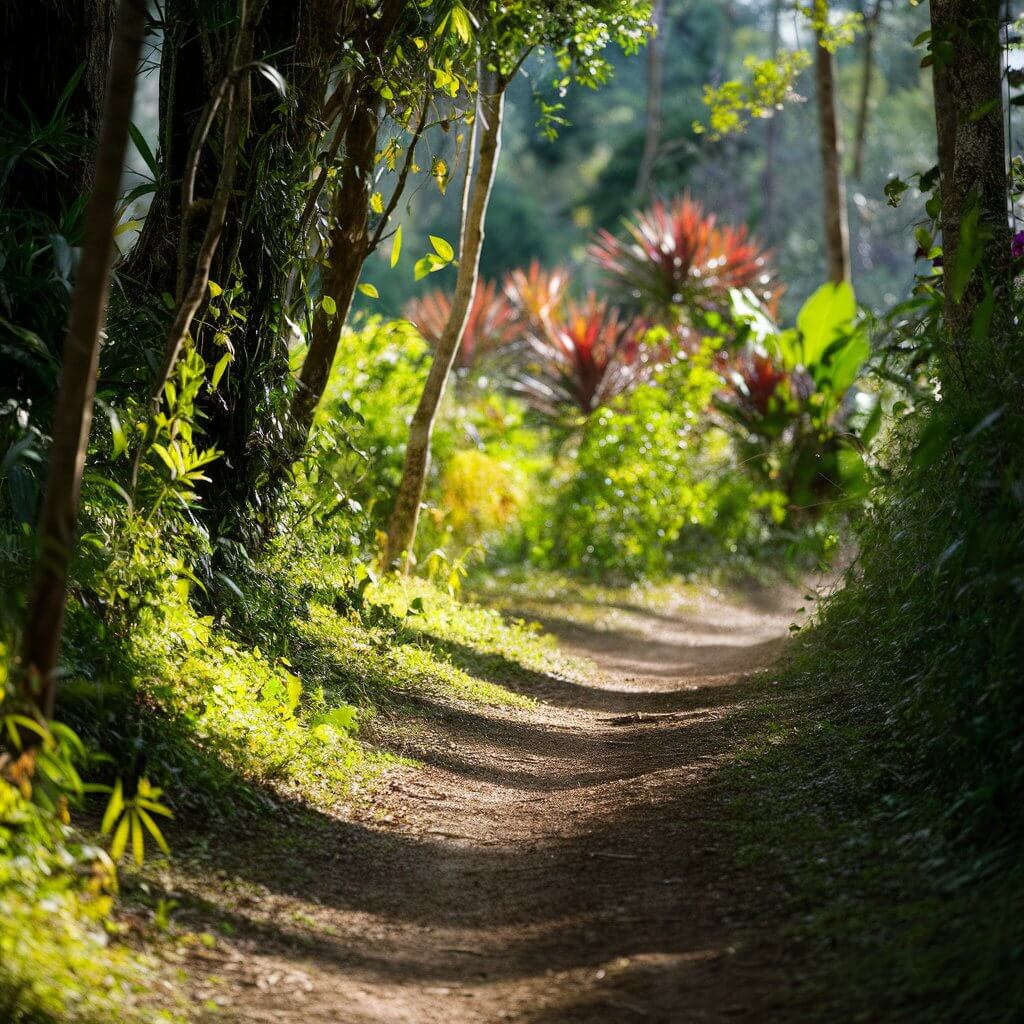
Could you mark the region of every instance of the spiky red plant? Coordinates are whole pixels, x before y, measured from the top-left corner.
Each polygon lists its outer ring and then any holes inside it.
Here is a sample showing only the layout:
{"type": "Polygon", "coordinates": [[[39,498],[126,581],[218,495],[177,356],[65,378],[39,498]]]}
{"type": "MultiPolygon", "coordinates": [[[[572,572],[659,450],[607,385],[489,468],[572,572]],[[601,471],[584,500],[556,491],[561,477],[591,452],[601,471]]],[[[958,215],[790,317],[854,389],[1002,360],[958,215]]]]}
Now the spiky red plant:
{"type": "MultiPolygon", "coordinates": [[[[495,282],[480,282],[477,287],[455,364],[462,369],[469,368],[479,358],[519,339],[523,335],[517,312],[508,299],[498,290],[495,282]]],[[[409,300],[403,310],[404,316],[412,323],[431,346],[436,346],[443,332],[451,310],[451,294],[439,289],[409,300]]]]}
{"type": "Polygon", "coordinates": [[[735,401],[745,406],[748,412],[763,416],[769,412],[769,404],[776,395],[780,386],[788,379],[788,374],[765,353],[757,351],[747,351],[734,358],[728,378],[735,401]]]}
{"type": "Polygon", "coordinates": [[[658,200],[648,210],[635,212],[633,219],[624,221],[627,237],[622,239],[602,230],[588,252],[614,282],[645,309],[663,313],[673,306],[692,311],[724,310],[731,288],[750,288],[769,304],[775,295],[768,255],[748,234],[746,227],[718,226],[715,215],[706,213],[701,205],[686,194],[669,203],[658,200]]]}
{"type": "Polygon", "coordinates": [[[560,314],[569,283],[569,271],[563,267],[545,269],[534,259],[527,270],[515,269],[505,276],[504,291],[509,300],[519,311],[523,321],[535,331],[541,330],[560,314]]]}
{"type": "Polygon", "coordinates": [[[569,406],[587,415],[629,389],[650,373],[653,363],[641,341],[647,325],[638,318],[626,316],[590,291],[582,302],[566,301],[561,315],[550,318],[542,330],[530,332],[528,339],[537,360],[521,374],[514,386],[536,410],[556,418],[569,406]]]}

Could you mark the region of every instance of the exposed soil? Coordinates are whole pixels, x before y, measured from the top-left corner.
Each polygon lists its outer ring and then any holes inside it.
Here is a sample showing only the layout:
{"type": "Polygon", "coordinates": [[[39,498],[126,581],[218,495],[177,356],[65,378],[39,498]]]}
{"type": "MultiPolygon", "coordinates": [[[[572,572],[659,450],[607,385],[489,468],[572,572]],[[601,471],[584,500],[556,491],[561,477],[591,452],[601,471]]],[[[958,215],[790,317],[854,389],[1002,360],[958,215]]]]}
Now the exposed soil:
{"type": "Polygon", "coordinates": [[[218,941],[183,954],[191,992],[198,1003],[219,1004],[216,1019],[250,1022],[454,1022],[769,1021],[797,976],[791,956],[781,951],[769,893],[748,899],[758,880],[738,877],[719,835],[730,795],[715,777],[737,742],[728,721],[756,684],[745,678],[776,657],[798,604],[791,594],[734,601],[705,597],[684,610],[656,613],[623,605],[602,608],[584,625],[556,603],[540,610],[543,622],[570,650],[592,657],[597,669],[586,685],[536,673],[506,683],[541,702],[529,711],[424,702],[424,716],[380,738],[423,763],[390,771],[384,797],[348,820],[312,812],[296,818],[291,834],[233,836],[212,854],[221,868],[212,881],[197,874],[174,881],[187,895],[189,927],[208,927],[218,941]]]}

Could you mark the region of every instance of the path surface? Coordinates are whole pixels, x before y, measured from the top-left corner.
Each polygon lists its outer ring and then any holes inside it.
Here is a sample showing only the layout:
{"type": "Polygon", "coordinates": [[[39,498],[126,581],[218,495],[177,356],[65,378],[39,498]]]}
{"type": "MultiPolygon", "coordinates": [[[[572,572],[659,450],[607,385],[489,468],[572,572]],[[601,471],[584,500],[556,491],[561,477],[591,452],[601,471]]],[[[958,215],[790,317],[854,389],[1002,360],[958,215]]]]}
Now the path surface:
{"type": "Polygon", "coordinates": [[[265,841],[238,837],[211,901],[232,908],[215,948],[193,951],[187,965],[197,998],[221,1003],[216,1019],[250,1022],[461,1024],[467,1022],[767,1021],[786,977],[773,952],[771,922],[752,925],[737,914],[737,881],[720,845],[719,824],[729,809],[713,777],[732,747],[727,718],[751,692],[744,676],[768,664],[778,652],[797,604],[788,597],[737,602],[706,598],[683,610],[662,614],[618,605],[587,626],[569,620],[555,603],[540,615],[568,649],[591,657],[599,668],[591,685],[535,674],[515,687],[541,701],[533,711],[440,706],[405,745],[426,767],[396,769],[384,802],[370,821],[338,821],[321,815],[315,827],[267,851],[265,841]]]}

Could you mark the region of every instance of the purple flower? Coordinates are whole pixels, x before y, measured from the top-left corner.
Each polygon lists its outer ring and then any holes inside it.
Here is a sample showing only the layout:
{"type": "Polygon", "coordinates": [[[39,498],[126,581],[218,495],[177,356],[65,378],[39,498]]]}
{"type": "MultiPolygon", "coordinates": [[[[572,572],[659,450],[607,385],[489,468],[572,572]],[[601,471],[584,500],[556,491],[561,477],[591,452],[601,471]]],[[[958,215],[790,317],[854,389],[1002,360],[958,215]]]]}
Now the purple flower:
{"type": "Polygon", "coordinates": [[[1011,244],[1011,253],[1014,258],[1020,258],[1024,257],[1024,231],[1020,231],[1013,236],[1011,244]]]}

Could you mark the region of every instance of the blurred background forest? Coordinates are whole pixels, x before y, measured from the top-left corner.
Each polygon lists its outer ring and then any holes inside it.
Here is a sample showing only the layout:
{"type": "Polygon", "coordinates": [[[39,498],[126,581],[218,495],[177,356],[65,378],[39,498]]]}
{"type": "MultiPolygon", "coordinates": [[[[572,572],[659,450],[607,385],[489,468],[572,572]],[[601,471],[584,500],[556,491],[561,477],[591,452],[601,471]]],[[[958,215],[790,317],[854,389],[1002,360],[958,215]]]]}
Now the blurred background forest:
{"type": "MultiPolygon", "coordinates": [[[[746,56],[770,57],[781,48],[811,48],[814,37],[804,18],[782,0],[666,0],[658,7],[659,38],[636,58],[613,55],[614,77],[598,91],[575,89],[560,97],[550,87],[550,61],[535,55],[529,77],[516,80],[509,92],[503,156],[488,214],[488,238],[480,269],[491,280],[536,258],[544,265],[581,263],[591,236],[601,227],[616,233],[622,218],[658,195],[669,197],[688,190],[726,223],[746,224],[762,245],[772,251],[780,279],[786,284],[782,311],[792,315],[826,276],[821,224],[820,157],[812,70],[802,72],[793,99],[771,119],[753,123],[745,132],[715,140],[693,128],[708,121],[703,86],[741,77],[746,56]],[[538,130],[539,104],[562,104],[556,139],[538,130]],[[652,116],[647,103],[653,62],[661,101],[652,116]],[[652,134],[654,159],[643,160],[652,134]]],[[[879,28],[873,32],[867,123],[860,125],[866,34],[836,52],[838,117],[847,161],[852,270],[859,302],[880,311],[901,302],[913,286],[916,244],[910,227],[921,219],[923,200],[908,199],[898,211],[888,206],[883,188],[893,176],[907,177],[934,162],[935,131],[930,75],[908,43],[929,25],[926,7],[882,2],[879,28]],[[853,163],[861,130],[864,149],[856,167],[853,163]]],[[[410,295],[447,283],[442,274],[417,285],[408,274],[388,273],[386,252],[368,264],[365,273],[380,291],[381,303],[361,300],[361,309],[397,316],[410,295]]],[[[409,201],[413,220],[404,235],[434,233],[450,239],[456,235],[457,203],[446,202],[428,182],[409,201]]],[[[439,128],[430,139],[432,151],[449,158],[452,145],[439,128]]],[[[849,10],[870,14],[876,5],[858,1],[849,10]]],[[[577,281],[580,287],[596,284],[594,273],[577,281]]]]}

